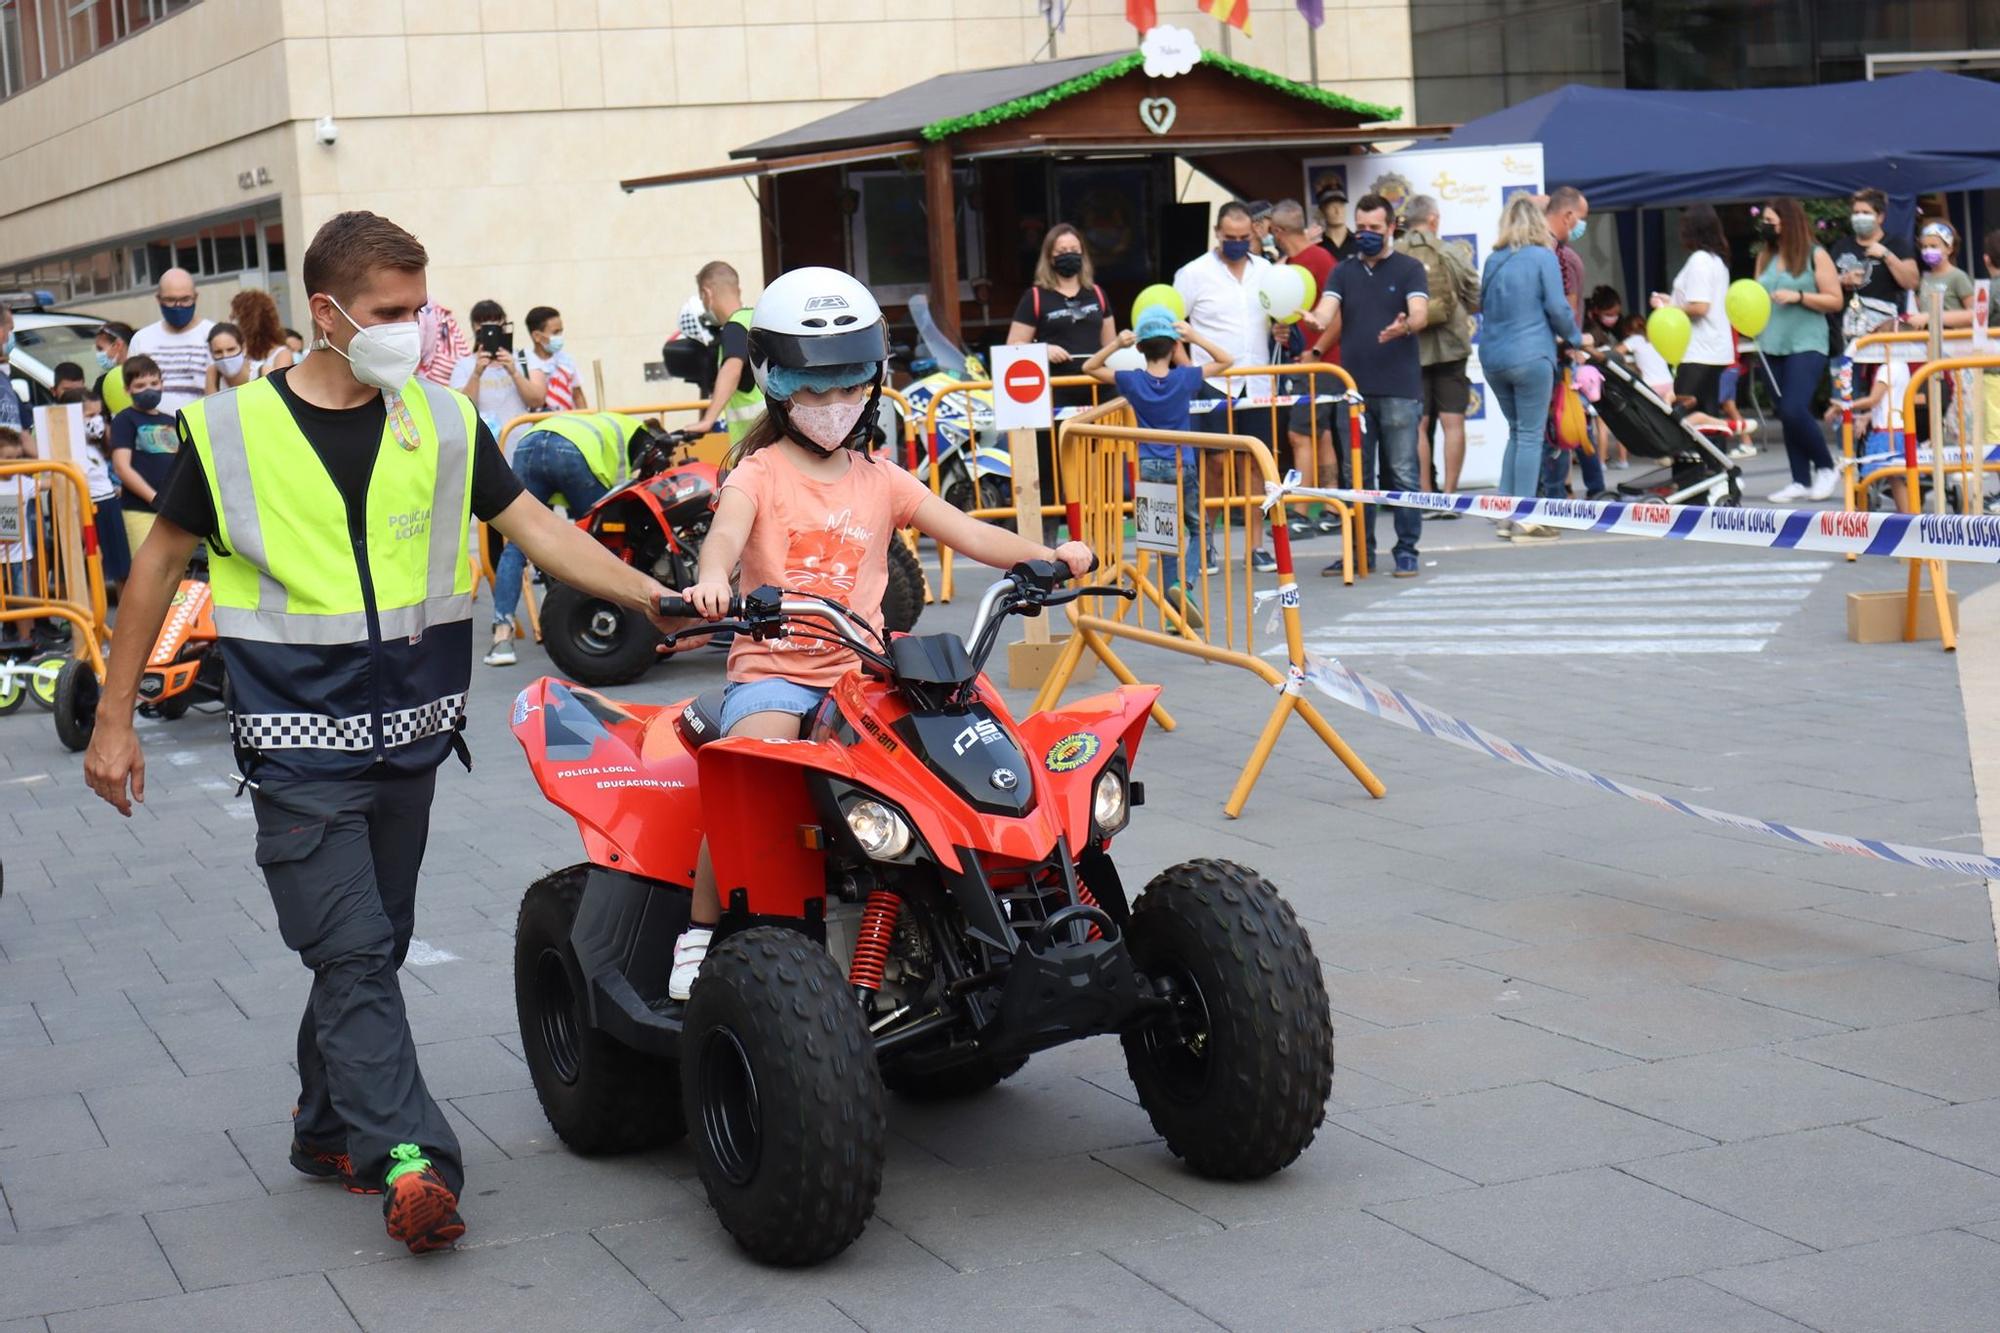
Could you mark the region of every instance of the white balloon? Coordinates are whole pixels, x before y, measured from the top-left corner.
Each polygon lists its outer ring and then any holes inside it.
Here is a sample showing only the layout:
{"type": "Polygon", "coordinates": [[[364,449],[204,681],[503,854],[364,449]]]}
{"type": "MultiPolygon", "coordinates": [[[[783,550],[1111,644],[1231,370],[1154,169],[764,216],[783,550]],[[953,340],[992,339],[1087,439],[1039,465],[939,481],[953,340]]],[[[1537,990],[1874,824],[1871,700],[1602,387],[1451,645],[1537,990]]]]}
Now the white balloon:
{"type": "Polygon", "coordinates": [[[1113,371],[1142,370],[1146,367],[1145,357],[1136,346],[1119,348],[1106,358],[1105,367],[1113,371]]]}
{"type": "Polygon", "coordinates": [[[1261,277],[1258,296],[1261,307],[1269,318],[1281,323],[1293,322],[1306,312],[1314,297],[1310,273],[1296,264],[1274,264],[1265,269],[1261,277]]]}

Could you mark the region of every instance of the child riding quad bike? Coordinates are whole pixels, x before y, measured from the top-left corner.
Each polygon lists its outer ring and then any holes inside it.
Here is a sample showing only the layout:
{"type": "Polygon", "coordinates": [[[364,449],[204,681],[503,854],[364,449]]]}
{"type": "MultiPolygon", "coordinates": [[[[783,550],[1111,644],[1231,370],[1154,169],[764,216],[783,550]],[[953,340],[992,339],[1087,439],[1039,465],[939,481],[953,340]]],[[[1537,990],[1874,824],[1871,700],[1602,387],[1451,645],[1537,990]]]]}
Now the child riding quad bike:
{"type": "MultiPolygon", "coordinates": [[[[818,1263],[850,1245],[872,1213],[885,1162],[884,1088],[915,1098],[970,1094],[997,1084],[1042,1048],[1117,1031],[1139,1099],[1169,1150],[1212,1179],[1260,1179],[1289,1164],[1312,1141],[1331,1088],[1333,1035],[1320,967],[1292,910],[1262,875],[1224,860],[1195,860],[1162,871],[1130,902],[1108,848],[1144,796],[1131,768],[1158,686],[1133,685],[1017,721],[981,671],[1008,615],[1033,615],[1082,595],[1131,595],[1130,590],[1065,587],[1067,567],[1036,560],[1018,565],[985,592],[971,635],[887,636],[833,600],[765,587],[731,601],[728,618],[674,634],[827,635],[860,658],[791,740],[720,736],[720,689],[668,707],[622,704],[544,677],[516,698],[512,725],[544,794],[578,821],[588,861],[548,875],[526,890],[516,931],[515,988],[525,1056],[548,1121],[574,1151],[599,1154],[691,1138],[700,1176],[723,1227],[759,1261],[818,1263]],[[690,916],[690,883],[705,834],[723,896],[724,915],[688,1001],[667,998],[673,944],[690,916]]],[[[692,602],[665,597],[665,616],[696,615],[692,602]]]]}
{"type": "MultiPolygon", "coordinates": [[[[694,581],[702,539],[707,533],[719,483],[717,465],[693,458],[693,447],[703,438],[681,430],[654,437],[641,430],[634,437],[634,475],[605,495],[577,521],[579,526],[627,562],[647,571],[669,587],[685,587],[694,581]]],[[[629,684],[662,658],[661,635],[647,620],[616,604],[551,580],[539,611],[542,641],[552,663],[569,678],[589,686],[629,684]]],[[[900,540],[889,545],[889,581],[883,609],[890,627],[904,632],[913,627],[922,609],[925,593],[923,572],[913,551],[900,540]]]]}

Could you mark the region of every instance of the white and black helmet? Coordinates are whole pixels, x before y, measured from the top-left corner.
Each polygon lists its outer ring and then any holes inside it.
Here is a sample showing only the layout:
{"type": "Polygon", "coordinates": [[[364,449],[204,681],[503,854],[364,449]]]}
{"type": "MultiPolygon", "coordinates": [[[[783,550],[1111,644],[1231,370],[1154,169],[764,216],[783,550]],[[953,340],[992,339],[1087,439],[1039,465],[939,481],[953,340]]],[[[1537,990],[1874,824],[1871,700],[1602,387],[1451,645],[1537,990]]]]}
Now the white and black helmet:
{"type": "Polygon", "coordinates": [[[789,396],[774,392],[769,373],[775,367],[804,372],[856,365],[872,365],[878,382],[888,355],[886,324],[880,306],[866,286],[847,273],[817,265],[788,271],[769,284],[755,304],[749,338],[749,362],[757,386],[769,399],[789,396]]]}

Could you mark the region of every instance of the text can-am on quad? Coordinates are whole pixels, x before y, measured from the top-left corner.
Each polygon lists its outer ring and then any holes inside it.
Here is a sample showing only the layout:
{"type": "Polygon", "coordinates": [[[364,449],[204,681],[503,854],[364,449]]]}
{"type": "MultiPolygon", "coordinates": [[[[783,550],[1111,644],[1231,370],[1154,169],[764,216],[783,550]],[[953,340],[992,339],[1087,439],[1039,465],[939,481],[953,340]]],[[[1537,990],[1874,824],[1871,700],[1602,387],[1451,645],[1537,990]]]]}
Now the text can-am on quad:
{"type": "MultiPolygon", "coordinates": [[[[1020,565],[984,595],[970,651],[955,633],[887,640],[833,601],[764,588],[736,601],[720,626],[756,636],[825,635],[861,657],[794,741],[719,736],[720,690],[669,707],[624,705],[544,677],[517,697],[512,723],[543,793],[577,820],[589,858],[528,888],[516,933],[516,996],[525,1054],[542,1107],[561,1139],[583,1153],[630,1149],[690,1136],[699,1171],[721,1223],[753,1257],[778,1264],[816,1263],[851,1244],[872,1212],[884,1163],[883,1088],[920,1097],[975,1093],[1010,1075],[1035,1051],[1102,1033],[1119,1032],[1138,1097],[1167,1146],[1205,1177],[1257,1179],[1288,1165],[1312,1140],[1331,1088],[1332,1030],[1320,966],[1292,910],[1260,874],[1223,860],[1194,860],[1160,872],[1130,904],[1108,849],[1144,796],[1130,769],[1158,687],[1133,685],[1017,721],[980,671],[1005,618],[1078,597],[1059,564],[1020,565]],[[667,999],[668,977],[704,833],[725,906],[716,937],[685,1005],[667,999]]],[[[687,602],[668,597],[662,614],[692,615],[687,602]]]]}
{"type": "MultiPolygon", "coordinates": [[[[643,451],[630,478],[607,494],[577,520],[580,527],[626,562],[648,572],[666,586],[684,589],[697,581],[700,545],[709,530],[721,477],[716,464],[693,458],[692,447],[700,437],[676,430],[643,451]]],[[[543,644],[553,664],[571,680],[597,687],[634,681],[671,648],[648,619],[616,603],[551,579],[539,609],[543,644]]],[[[883,600],[884,618],[895,629],[911,629],[921,612],[925,594],[923,573],[914,553],[900,540],[889,543],[889,577],[883,600]]]]}

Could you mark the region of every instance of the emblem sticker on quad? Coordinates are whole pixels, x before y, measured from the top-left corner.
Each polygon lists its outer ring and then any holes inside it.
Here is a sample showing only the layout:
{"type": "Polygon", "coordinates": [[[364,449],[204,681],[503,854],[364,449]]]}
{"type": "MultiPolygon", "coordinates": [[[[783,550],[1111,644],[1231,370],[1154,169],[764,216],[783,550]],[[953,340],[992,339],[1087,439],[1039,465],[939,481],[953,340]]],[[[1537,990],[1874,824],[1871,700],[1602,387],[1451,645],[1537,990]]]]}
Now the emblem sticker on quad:
{"type": "Polygon", "coordinates": [[[1099,751],[1101,742],[1095,734],[1087,732],[1076,732],[1061,738],[1052,745],[1045,756],[1045,765],[1050,772],[1067,773],[1082,767],[1091,761],[1099,751]]]}

